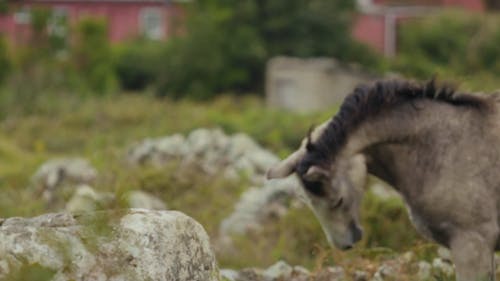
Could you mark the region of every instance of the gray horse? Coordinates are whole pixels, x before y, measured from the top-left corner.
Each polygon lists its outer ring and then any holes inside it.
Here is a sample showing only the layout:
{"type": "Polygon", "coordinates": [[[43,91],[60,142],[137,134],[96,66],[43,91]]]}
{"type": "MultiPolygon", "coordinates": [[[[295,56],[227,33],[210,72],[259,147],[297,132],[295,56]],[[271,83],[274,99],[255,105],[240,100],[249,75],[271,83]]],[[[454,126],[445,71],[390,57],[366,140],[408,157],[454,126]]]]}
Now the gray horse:
{"type": "Polygon", "coordinates": [[[366,174],[371,174],[387,182],[401,194],[408,208],[413,224],[422,235],[450,249],[459,281],[495,279],[494,250],[499,249],[500,173],[500,114],[498,106],[500,99],[495,95],[481,97],[473,95],[456,93],[451,87],[437,87],[433,81],[423,84],[404,81],[381,81],[374,84],[357,87],[345,100],[336,116],[311,132],[299,149],[268,172],[268,178],[284,178],[294,173],[298,175],[311,206],[322,226],[329,242],[342,249],[350,248],[363,237],[359,219],[359,210],[366,174]]]}

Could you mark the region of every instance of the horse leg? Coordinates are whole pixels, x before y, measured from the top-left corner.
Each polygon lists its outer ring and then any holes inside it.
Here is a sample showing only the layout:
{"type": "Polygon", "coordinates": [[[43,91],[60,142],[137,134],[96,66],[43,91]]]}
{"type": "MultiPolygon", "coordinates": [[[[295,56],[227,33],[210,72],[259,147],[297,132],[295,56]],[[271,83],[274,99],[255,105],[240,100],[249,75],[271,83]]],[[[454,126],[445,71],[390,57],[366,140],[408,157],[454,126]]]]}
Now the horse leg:
{"type": "Polygon", "coordinates": [[[453,238],[450,245],[453,262],[454,262],[456,271],[457,281],[495,281],[495,272],[494,247],[496,240],[489,239],[477,232],[468,232],[460,233],[453,238]]]}

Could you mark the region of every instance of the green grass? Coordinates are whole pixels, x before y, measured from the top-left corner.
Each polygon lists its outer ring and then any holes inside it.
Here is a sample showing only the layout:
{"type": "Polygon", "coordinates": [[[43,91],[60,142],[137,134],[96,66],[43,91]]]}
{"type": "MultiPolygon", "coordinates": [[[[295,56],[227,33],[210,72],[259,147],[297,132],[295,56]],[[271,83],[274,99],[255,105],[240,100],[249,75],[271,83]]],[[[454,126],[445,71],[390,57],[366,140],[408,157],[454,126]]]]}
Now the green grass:
{"type": "MultiPolygon", "coordinates": [[[[315,270],[331,265],[342,265],[351,271],[375,264],[384,259],[413,248],[422,258],[430,260],[436,253],[433,247],[430,251],[419,239],[410,225],[402,203],[398,201],[382,202],[369,194],[364,199],[364,224],[366,232],[365,238],[355,250],[348,253],[330,249],[312,212],[305,207],[293,207],[284,218],[272,220],[264,224],[262,232],[234,237],[234,251],[221,251],[217,239],[219,222],[231,213],[239,197],[250,185],[246,179],[230,181],[219,175],[205,175],[195,165],[186,169],[180,169],[176,162],[162,168],[148,167],[132,167],[125,163],[125,154],[130,145],[144,138],[170,135],[176,133],[186,134],[199,127],[221,128],[228,134],[243,132],[248,134],[265,147],[282,156],[295,149],[311,125],[321,123],[330,117],[336,110],[310,115],[301,115],[267,109],[261,99],[223,97],[207,103],[161,100],[145,95],[120,95],[110,97],[81,99],[61,97],[47,100],[44,106],[39,105],[28,113],[19,105],[6,114],[0,125],[0,217],[23,216],[32,216],[54,210],[45,206],[33,189],[29,188],[29,180],[41,163],[54,157],[75,156],[87,158],[99,173],[99,179],[94,185],[98,190],[114,192],[120,199],[130,189],[142,189],[159,197],[172,209],[180,210],[198,220],[205,228],[213,240],[221,268],[266,267],[280,259],[315,270]]],[[[122,206],[119,200],[116,207],[122,206]]]]}

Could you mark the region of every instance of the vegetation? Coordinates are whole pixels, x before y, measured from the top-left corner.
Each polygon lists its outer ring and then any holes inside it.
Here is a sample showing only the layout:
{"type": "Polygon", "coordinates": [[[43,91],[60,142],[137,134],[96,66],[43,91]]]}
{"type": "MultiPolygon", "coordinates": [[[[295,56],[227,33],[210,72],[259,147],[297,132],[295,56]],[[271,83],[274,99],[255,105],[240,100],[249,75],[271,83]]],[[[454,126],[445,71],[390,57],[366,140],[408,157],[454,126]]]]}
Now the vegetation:
{"type": "Polygon", "coordinates": [[[413,21],[404,24],[400,31],[399,54],[394,63],[395,70],[411,77],[428,78],[434,75],[456,81],[464,81],[467,86],[479,90],[495,90],[499,85],[496,78],[500,73],[500,66],[498,62],[500,57],[500,37],[499,18],[495,16],[488,16],[457,11],[451,11],[431,16],[423,20],[413,21]]]}
{"type": "MultiPolygon", "coordinates": [[[[261,92],[265,62],[275,55],[310,56],[333,56],[344,62],[356,62],[369,69],[381,71],[388,67],[408,76],[426,79],[437,73],[441,78],[464,82],[465,88],[486,90],[499,87],[495,77],[500,74],[500,31],[496,18],[452,13],[434,16],[426,20],[406,23],[401,31],[400,56],[388,63],[361,45],[352,41],[347,30],[352,10],[352,1],[274,1],[246,0],[235,6],[228,1],[205,0],[194,3],[185,30],[177,38],[166,43],[138,40],[117,46],[110,46],[106,39],[106,23],[95,19],[85,19],[74,28],[75,40],[68,40],[64,32],[47,32],[49,14],[43,10],[33,12],[33,26],[38,48],[9,49],[7,43],[0,39],[0,107],[0,217],[31,216],[46,212],[48,208],[30,186],[30,178],[41,163],[56,156],[81,156],[90,160],[100,173],[96,189],[115,193],[118,199],[131,188],[149,191],[164,200],[168,206],[186,213],[202,223],[211,237],[217,237],[220,220],[232,212],[233,205],[250,185],[245,179],[227,180],[220,175],[210,176],[199,172],[195,166],[181,169],[177,162],[161,169],[154,167],[129,167],[123,163],[123,156],[131,144],[144,138],[189,132],[199,127],[219,127],[229,134],[240,132],[247,133],[265,147],[283,157],[296,148],[311,125],[322,123],[337,110],[309,115],[299,115],[267,109],[260,98],[240,95],[249,92],[261,92]],[[126,91],[135,91],[141,95],[114,94],[119,86],[126,91]],[[209,100],[202,103],[187,99],[174,100],[185,97],[209,100]]],[[[327,265],[342,265],[351,271],[368,263],[376,265],[382,260],[408,250],[414,251],[419,258],[431,261],[435,254],[435,247],[421,241],[410,225],[402,201],[394,199],[384,201],[368,191],[363,207],[365,238],[354,251],[342,253],[327,246],[320,226],[306,206],[294,205],[286,216],[266,223],[262,232],[233,238],[236,252],[217,251],[220,267],[268,266],[280,259],[314,269],[327,265]]],[[[13,277],[37,274],[41,269],[35,264],[31,271],[13,273],[13,277]]],[[[70,28],[62,17],[59,23],[61,29],[70,28]]],[[[52,272],[41,272],[50,277],[52,272]]]]}
{"type": "MultiPolygon", "coordinates": [[[[380,69],[382,59],[365,46],[352,40],[348,29],[353,11],[353,1],[338,1],[317,0],[311,1],[273,1],[247,0],[235,6],[231,1],[205,0],[192,3],[185,7],[188,11],[185,24],[178,30],[185,30],[167,42],[149,42],[143,39],[134,41],[112,48],[107,41],[107,24],[100,19],[85,18],[75,26],[70,26],[65,16],[43,9],[33,9],[31,25],[34,32],[32,40],[36,42],[37,48],[27,48],[13,52],[12,87],[21,92],[48,91],[90,93],[99,95],[116,91],[118,81],[122,89],[137,91],[153,86],[157,95],[175,98],[185,97],[199,99],[206,99],[221,93],[262,93],[266,61],[270,58],[279,55],[306,57],[315,56],[333,56],[343,62],[355,62],[372,69],[380,69]],[[35,82],[28,86],[19,81],[26,77],[35,82]]],[[[0,43],[0,64],[2,50],[0,43]]]]}
{"type": "Polygon", "coordinates": [[[344,62],[356,62],[368,67],[374,68],[378,66],[381,60],[368,48],[350,39],[349,27],[354,6],[353,1],[329,1],[325,0],[303,1],[298,0],[290,1],[281,0],[275,1],[246,0],[235,6],[232,1],[206,0],[193,3],[189,14],[186,33],[171,42],[167,49],[162,79],[159,83],[158,93],[176,98],[185,96],[202,99],[221,92],[232,92],[241,93],[262,91],[266,63],[269,58],[280,55],[304,57],[319,56],[332,56],[344,62]]]}
{"type": "MultiPolygon", "coordinates": [[[[266,109],[261,100],[254,98],[221,97],[209,103],[198,103],[187,101],[160,101],[149,95],[123,95],[116,97],[102,97],[70,99],[62,97],[46,101],[51,107],[39,106],[34,112],[26,113],[22,110],[17,110],[0,124],[0,164],[0,189],[0,217],[31,216],[50,211],[30,186],[29,180],[39,165],[50,158],[62,156],[80,156],[89,159],[99,172],[99,180],[95,185],[97,190],[114,192],[118,198],[128,190],[141,189],[154,194],[165,201],[170,208],[181,210],[202,223],[215,244],[220,221],[232,212],[234,204],[249,186],[245,179],[231,181],[219,176],[210,176],[199,172],[196,167],[182,169],[175,163],[161,169],[153,167],[129,167],[122,162],[128,146],[146,137],[155,137],[179,133],[185,134],[198,127],[222,127],[226,133],[244,132],[255,138],[259,143],[283,156],[296,148],[312,123],[318,124],[333,114],[335,110],[312,115],[298,115],[266,109]]],[[[352,261],[351,268],[356,268],[353,259],[360,255],[368,255],[372,247],[389,247],[394,250],[377,251],[376,257],[392,256],[397,252],[408,250],[413,246],[421,249],[422,245],[409,223],[406,213],[400,201],[382,203],[378,198],[367,193],[364,209],[366,238],[356,250],[346,255],[328,248],[320,226],[306,206],[295,206],[283,219],[274,219],[266,223],[262,232],[234,238],[237,253],[217,252],[221,267],[268,266],[280,259],[313,268],[318,265],[347,264],[352,261]]]]}
{"type": "Polygon", "coordinates": [[[113,61],[110,44],[107,33],[107,26],[104,20],[88,18],[80,21],[77,27],[77,38],[76,43],[72,50],[73,59],[76,72],[80,74],[83,79],[82,83],[88,87],[89,92],[100,95],[111,92],[116,86],[113,61]]]}

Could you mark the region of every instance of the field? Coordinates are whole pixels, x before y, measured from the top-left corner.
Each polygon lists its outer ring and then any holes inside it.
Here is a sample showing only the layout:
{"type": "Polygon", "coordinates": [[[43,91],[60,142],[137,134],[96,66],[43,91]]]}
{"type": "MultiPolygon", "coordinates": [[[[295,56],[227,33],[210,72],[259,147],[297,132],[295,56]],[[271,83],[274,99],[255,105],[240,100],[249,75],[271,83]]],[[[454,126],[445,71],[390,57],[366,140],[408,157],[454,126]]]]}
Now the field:
{"type": "MultiPolygon", "coordinates": [[[[231,213],[242,192],[249,188],[250,183],[244,176],[234,180],[228,180],[223,177],[204,174],[195,169],[179,169],[178,162],[161,167],[150,166],[132,167],[126,164],[124,158],[128,148],[144,138],[166,136],[176,133],[187,134],[195,128],[220,128],[227,134],[242,132],[252,137],[262,146],[282,157],[296,148],[311,125],[321,123],[335,113],[335,108],[327,112],[309,115],[300,115],[268,109],[260,98],[221,97],[211,102],[199,103],[195,102],[162,100],[146,95],[129,94],[104,98],[61,98],[49,100],[28,113],[19,108],[12,108],[12,114],[7,115],[0,127],[0,217],[33,216],[47,212],[60,211],[60,207],[48,206],[30,185],[30,179],[40,165],[50,159],[60,157],[84,157],[98,170],[99,176],[95,186],[97,190],[110,192],[118,196],[131,189],[139,189],[147,191],[162,199],[170,208],[182,211],[199,221],[210,235],[221,268],[267,267],[282,259],[292,265],[301,265],[314,272],[328,266],[341,265],[349,272],[364,270],[373,273],[381,262],[396,257],[411,250],[418,260],[432,261],[436,254],[436,247],[419,239],[409,222],[401,201],[393,198],[383,200],[369,191],[365,197],[363,209],[363,223],[366,234],[362,242],[353,250],[345,253],[329,248],[318,223],[309,209],[299,204],[293,205],[284,217],[275,218],[265,223],[259,232],[233,237],[233,244],[230,250],[222,246],[218,238],[219,225],[222,219],[231,213]]],[[[67,200],[70,194],[62,194],[63,200],[67,200]]],[[[413,269],[404,274],[410,276],[413,269]]]]}

